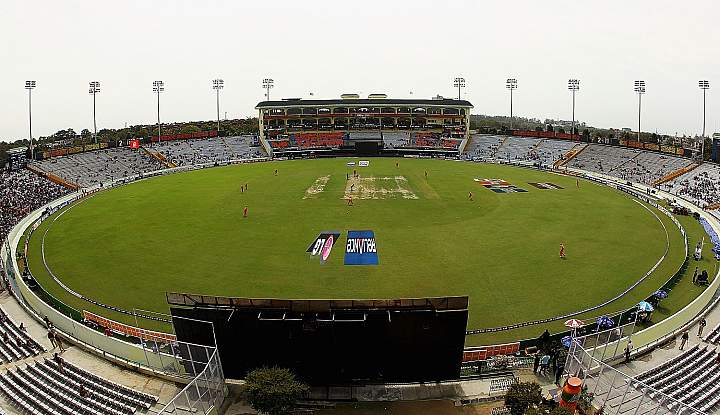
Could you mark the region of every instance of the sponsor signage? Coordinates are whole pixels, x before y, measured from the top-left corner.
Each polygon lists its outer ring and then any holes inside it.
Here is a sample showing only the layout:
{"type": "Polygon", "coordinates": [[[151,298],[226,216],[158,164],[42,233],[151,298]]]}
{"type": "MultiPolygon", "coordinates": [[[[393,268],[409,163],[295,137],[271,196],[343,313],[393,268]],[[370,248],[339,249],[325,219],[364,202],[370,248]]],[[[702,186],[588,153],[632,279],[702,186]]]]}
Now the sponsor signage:
{"type": "Polygon", "coordinates": [[[165,343],[172,343],[177,340],[175,335],[143,329],[131,326],[111,320],[84,310],[83,311],[83,317],[85,320],[94,322],[100,326],[108,329],[113,332],[122,334],[128,336],[137,337],[146,340],[165,343]]]}
{"type": "Polygon", "coordinates": [[[371,161],[364,160],[362,160],[358,162],[358,166],[362,167],[366,167],[369,166],[370,162],[371,161]]]}
{"type": "Polygon", "coordinates": [[[474,178],[473,180],[478,183],[484,187],[497,193],[508,193],[523,192],[527,192],[525,189],[519,188],[502,179],[498,179],[474,178]]]}
{"type": "Polygon", "coordinates": [[[347,238],[344,265],[378,265],[378,258],[377,249],[374,232],[370,230],[364,230],[362,231],[348,231],[347,238]]]}
{"type": "Polygon", "coordinates": [[[340,233],[335,231],[320,233],[305,251],[312,256],[319,256],[323,264],[329,257],[334,245],[340,237],[340,233]]]}
{"type": "Polygon", "coordinates": [[[131,149],[139,149],[140,147],[140,141],[137,139],[131,139],[128,144],[131,149]]]}

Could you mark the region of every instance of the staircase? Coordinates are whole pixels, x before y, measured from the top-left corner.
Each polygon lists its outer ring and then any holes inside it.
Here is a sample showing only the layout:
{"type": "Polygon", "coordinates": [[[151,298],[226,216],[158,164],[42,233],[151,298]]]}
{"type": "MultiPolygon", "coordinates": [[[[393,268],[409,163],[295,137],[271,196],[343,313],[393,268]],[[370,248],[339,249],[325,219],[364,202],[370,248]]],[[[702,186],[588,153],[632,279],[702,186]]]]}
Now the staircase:
{"type": "Polygon", "coordinates": [[[565,165],[588,147],[588,145],[578,144],[565,154],[562,160],[558,160],[553,164],[553,168],[557,168],[561,167],[565,165]],[[582,146],[579,149],[578,146],[582,146]]]}
{"type": "Polygon", "coordinates": [[[700,165],[697,163],[692,163],[689,165],[672,172],[658,180],[652,183],[653,187],[670,181],[680,176],[693,170],[700,165]]]}
{"type": "Polygon", "coordinates": [[[636,159],[641,153],[637,152],[639,153],[636,154],[632,157],[609,169],[607,172],[609,174],[612,172],[617,170],[623,166],[636,159]]]}
{"type": "Polygon", "coordinates": [[[495,158],[498,153],[500,150],[510,138],[512,136],[505,136],[502,141],[491,155],[490,158],[495,158]]]}
{"type": "Polygon", "coordinates": [[[159,152],[155,151],[151,151],[145,147],[141,145],[141,149],[148,155],[154,159],[158,161],[164,166],[167,168],[172,168],[177,167],[175,164],[167,160],[167,158],[159,152]]]}
{"type": "Polygon", "coordinates": [[[534,152],[535,152],[540,145],[546,141],[546,139],[545,138],[541,138],[537,143],[532,146],[530,150],[534,152]]]}
{"type": "Polygon", "coordinates": [[[26,168],[30,171],[55,183],[65,187],[72,190],[78,190],[81,186],[75,183],[70,182],[54,174],[46,172],[38,168],[33,165],[29,164],[26,168]]]}

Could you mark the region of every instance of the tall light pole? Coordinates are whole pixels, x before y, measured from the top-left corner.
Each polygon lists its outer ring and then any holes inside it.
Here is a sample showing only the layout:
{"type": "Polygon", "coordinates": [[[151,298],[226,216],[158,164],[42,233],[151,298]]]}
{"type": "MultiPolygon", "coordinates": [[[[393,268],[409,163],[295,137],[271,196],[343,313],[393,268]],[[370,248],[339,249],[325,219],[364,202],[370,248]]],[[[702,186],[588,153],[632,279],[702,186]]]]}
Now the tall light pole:
{"type": "Polygon", "coordinates": [[[706,129],[705,131],[706,123],[706,91],[710,88],[709,81],[705,80],[699,80],[698,84],[700,88],[703,92],[703,114],[702,131],[702,135],[701,140],[702,138],[701,151],[701,160],[704,161],[704,153],[705,137],[706,129]]]}
{"type": "Polygon", "coordinates": [[[34,160],[34,148],[32,132],[32,102],[31,95],[32,91],[36,86],[36,81],[25,81],[25,89],[28,90],[29,120],[29,133],[30,143],[31,159],[34,160]]]}
{"type": "Polygon", "coordinates": [[[153,81],[153,91],[157,96],[157,116],[158,138],[158,143],[160,143],[161,130],[160,117],[160,95],[164,90],[164,81],[160,80],[156,80],[158,81],[153,81]]]}
{"type": "Polygon", "coordinates": [[[453,86],[457,88],[458,88],[458,98],[456,99],[460,100],[461,98],[461,89],[465,87],[466,86],[466,82],[465,78],[461,77],[457,77],[455,78],[454,79],[453,86]]]}
{"type": "Polygon", "coordinates": [[[97,136],[96,113],[96,94],[100,92],[100,81],[90,81],[89,84],[89,94],[91,94],[93,98],[93,115],[94,137],[94,143],[98,144],[97,143],[97,136]]]}
{"type": "Polygon", "coordinates": [[[274,86],[274,80],[270,78],[264,78],[262,82],[262,87],[267,90],[266,91],[266,100],[270,101],[270,91],[274,86]]]}
{"type": "Polygon", "coordinates": [[[517,80],[513,78],[513,79],[508,78],[506,81],[506,88],[509,90],[510,94],[510,128],[512,131],[513,125],[513,90],[517,89],[517,80]]]}
{"type": "Polygon", "coordinates": [[[646,86],[644,80],[635,80],[634,83],[634,90],[638,95],[638,124],[637,139],[639,143],[641,141],[640,137],[641,129],[641,105],[642,99],[641,101],[642,96],[646,91],[646,86]]]}
{"type": "Polygon", "coordinates": [[[568,79],[568,88],[572,94],[572,116],[571,133],[570,131],[571,137],[575,132],[575,96],[576,92],[580,89],[579,85],[580,83],[578,79],[568,79]]]}
{"type": "Polygon", "coordinates": [[[221,89],[223,89],[224,85],[224,81],[221,79],[214,79],[212,82],[212,87],[216,92],[216,98],[217,120],[217,127],[218,135],[220,135],[220,121],[219,98],[219,94],[221,89]]]}

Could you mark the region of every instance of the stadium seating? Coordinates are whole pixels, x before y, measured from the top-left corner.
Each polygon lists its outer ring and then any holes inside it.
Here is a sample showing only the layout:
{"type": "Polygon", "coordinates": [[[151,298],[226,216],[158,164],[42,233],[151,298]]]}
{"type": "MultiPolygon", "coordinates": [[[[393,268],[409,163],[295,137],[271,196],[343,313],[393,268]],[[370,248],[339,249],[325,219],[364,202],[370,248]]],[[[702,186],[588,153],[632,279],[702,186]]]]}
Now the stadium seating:
{"type": "Polygon", "coordinates": [[[673,194],[683,197],[703,207],[709,205],[720,202],[720,166],[712,163],[703,163],[702,165],[668,182],[661,185],[662,189],[668,191],[673,194]]]}
{"type": "Polygon", "coordinates": [[[475,135],[471,137],[469,144],[466,147],[466,157],[475,160],[480,160],[493,159],[498,149],[505,139],[503,136],[485,135],[475,135]]]}
{"type": "Polygon", "coordinates": [[[100,414],[117,415],[132,414],[140,410],[148,410],[159,401],[157,397],[143,393],[102,378],[65,361],[60,366],[53,360],[44,359],[28,365],[24,368],[18,367],[14,370],[9,370],[0,375],[0,389],[10,402],[20,409],[28,413],[57,414],[69,415],[74,414],[100,414]],[[87,391],[86,396],[81,396],[81,388],[87,391]]]}
{"type": "Polygon", "coordinates": [[[439,143],[439,147],[446,149],[458,149],[463,140],[458,139],[448,138],[442,138],[439,143]]]}
{"type": "Polygon", "coordinates": [[[259,146],[253,146],[257,144],[257,140],[251,136],[232,136],[230,137],[224,137],[223,140],[227,146],[233,159],[261,158],[267,156],[259,146]]]}
{"type": "Polygon", "coordinates": [[[12,228],[27,214],[53,200],[63,196],[71,192],[66,188],[59,185],[26,170],[4,172],[0,170],[0,241],[4,240],[12,228]]]}
{"type": "Polygon", "coordinates": [[[46,351],[46,349],[36,341],[25,331],[20,329],[0,307],[0,360],[7,363],[35,356],[46,351]]]}
{"type": "Polygon", "coordinates": [[[109,149],[101,150],[48,159],[32,164],[40,170],[58,176],[69,182],[85,187],[134,175],[146,173],[163,168],[162,164],[153,158],[142,150],[132,150],[126,147],[120,147],[109,149]]]}
{"type": "Polygon", "coordinates": [[[678,410],[679,403],[666,400],[668,396],[685,404],[706,411],[715,408],[720,402],[720,367],[716,350],[707,346],[701,347],[696,345],[685,352],[659,365],[636,376],[634,387],[642,391],[647,391],[651,388],[656,391],[651,393],[654,399],[665,402],[665,406],[670,410],[678,410]]]}
{"type": "MultiPolygon", "coordinates": [[[[340,132],[332,132],[330,133],[299,133],[291,135],[291,141],[295,142],[299,148],[303,149],[314,148],[338,148],[343,145],[343,140],[346,133],[340,132]]],[[[353,134],[361,134],[359,133],[350,133],[353,134]]],[[[375,133],[376,136],[380,134],[375,133]]]]}
{"type": "Polygon", "coordinates": [[[271,140],[268,140],[268,142],[272,148],[277,149],[283,149],[291,147],[295,147],[295,145],[291,145],[290,141],[286,139],[275,139],[271,140]]]}
{"type": "Polygon", "coordinates": [[[574,150],[579,150],[585,147],[586,143],[579,143],[574,141],[562,140],[546,139],[541,141],[534,150],[534,160],[546,166],[551,166],[557,161],[562,160],[569,151],[574,150]]]}
{"type": "Polygon", "coordinates": [[[222,162],[234,160],[262,157],[262,154],[258,148],[251,147],[253,138],[249,136],[233,136],[231,137],[189,140],[178,140],[152,144],[149,149],[160,152],[171,163],[176,166],[184,166],[222,162]]]}
{"type": "Polygon", "coordinates": [[[670,155],[660,153],[645,151],[621,165],[614,171],[610,174],[622,179],[642,184],[651,185],[656,181],[669,174],[690,164],[690,160],[670,155]]]}
{"type": "Polygon", "coordinates": [[[380,138],[381,134],[379,131],[364,131],[366,132],[361,131],[355,132],[354,131],[349,133],[348,140],[376,140],[380,138]]]}
{"type": "Polygon", "coordinates": [[[435,148],[439,147],[439,140],[435,138],[429,137],[419,136],[421,137],[415,137],[413,141],[414,141],[414,146],[420,148],[435,148]]]}
{"type": "Polygon", "coordinates": [[[495,156],[498,160],[515,161],[527,161],[535,159],[534,148],[544,139],[529,137],[508,137],[497,150],[495,156]]]}
{"type": "Polygon", "coordinates": [[[717,325],[708,333],[706,335],[703,339],[706,342],[711,343],[716,345],[720,345],[720,323],[717,325]]]}
{"type": "Polygon", "coordinates": [[[410,137],[409,133],[405,132],[383,132],[382,135],[384,143],[386,148],[396,148],[405,147],[409,145],[410,137]]]}
{"type": "Polygon", "coordinates": [[[622,147],[609,146],[598,144],[592,144],[570,161],[566,167],[576,168],[599,173],[610,174],[619,167],[641,154],[641,150],[622,147]]]}

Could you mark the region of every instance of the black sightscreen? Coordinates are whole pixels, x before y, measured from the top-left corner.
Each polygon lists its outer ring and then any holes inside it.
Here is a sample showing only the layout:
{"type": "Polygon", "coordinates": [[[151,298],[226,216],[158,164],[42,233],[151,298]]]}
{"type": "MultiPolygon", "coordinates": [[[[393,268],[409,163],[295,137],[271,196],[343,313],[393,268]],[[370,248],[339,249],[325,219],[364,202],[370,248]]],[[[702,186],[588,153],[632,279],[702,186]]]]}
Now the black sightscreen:
{"type": "Polygon", "coordinates": [[[355,143],[355,149],[357,155],[368,155],[366,156],[378,155],[382,149],[382,143],[374,141],[361,141],[355,143]]]}
{"type": "MultiPolygon", "coordinates": [[[[454,379],[459,378],[467,319],[467,310],[347,310],[322,313],[293,313],[275,309],[264,310],[256,308],[250,309],[186,308],[172,307],[172,315],[213,322],[225,377],[242,379],[248,371],[261,366],[275,366],[291,368],[304,380],[312,384],[347,384],[369,382],[410,382],[454,379]]],[[[208,328],[184,319],[174,318],[175,331],[179,340],[192,343],[208,344],[208,328]]]]}

